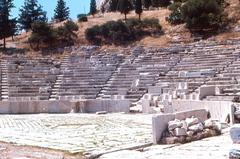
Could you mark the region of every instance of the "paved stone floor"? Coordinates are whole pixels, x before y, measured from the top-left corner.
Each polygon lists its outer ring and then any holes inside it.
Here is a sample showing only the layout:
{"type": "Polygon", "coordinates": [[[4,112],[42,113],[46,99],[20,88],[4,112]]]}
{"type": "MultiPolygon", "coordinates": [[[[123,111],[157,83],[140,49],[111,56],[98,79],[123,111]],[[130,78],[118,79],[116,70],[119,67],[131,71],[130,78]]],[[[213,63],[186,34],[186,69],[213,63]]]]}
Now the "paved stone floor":
{"type": "MultiPolygon", "coordinates": [[[[19,148],[0,144],[0,155],[6,154],[6,159],[12,156],[29,157],[31,159],[38,159],[42,158],[53,159],[61,159],[64,154],[60,152],[49,152],[48,149],[35,149],[27,146],[34,146],[67,151],[71,153],[97,154],[103,152],[144,144],[152,142],[151,125],[151,115],[138,115],[116,114],[101,115],[89,114],[66,114],[58,115],[40,114],[38,115],[0,115],[0,141],[16,144],[21,146],[19,148]],[[34,149],[36,153],[29,153],[34,149]]],[[[127,150],[106,154],[100,157],[100,159],[163,159],[217,159],[227,159],[229,151],[232,147],[232,143],[228,131],[226,131],[223,135],[216,137],[209,138],[182,145],[157,145],[148,147],[137,151],[133,150],[127,150]]],[[[69,156],[72,159],[78,158],[69,156]]]]}
{"type": "Polygon", "coordinates": [[[116,114],[101,115],[77,114],[67,114],[57,115],[42,114],[38,115],[0,115],[0,141],[21,145],[36,146],[40,147],[67,151],[71,153],[86,153],[97,154],[106,151],[144,144],[148,143],[152,141],[151,126],[151,115],[138,115],[116,114]]]}
{"type": "Polygon", "coordinates": [[[232,147],[232,142],[228,133],[216,137],[208,138],[190,143],[181,145],[158,145],[149,147],[144,149],[140,151],[121,151],[114,153],[107,154],[100,157],[100,159],[111,159],[115,158],[120,159],[227,159],[229,151],[232,147]]]}

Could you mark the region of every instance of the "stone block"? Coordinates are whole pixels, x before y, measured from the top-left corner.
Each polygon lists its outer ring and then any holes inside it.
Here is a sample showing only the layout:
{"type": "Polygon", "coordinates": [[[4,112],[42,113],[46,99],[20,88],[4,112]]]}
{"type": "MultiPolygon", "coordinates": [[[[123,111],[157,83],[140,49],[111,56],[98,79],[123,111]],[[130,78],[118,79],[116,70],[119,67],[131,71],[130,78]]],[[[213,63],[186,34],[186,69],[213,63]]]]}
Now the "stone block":
{"type": "Polygon", "coordinates": [[[186,120],[184,119],[189,118],[193,116],[199,119],[200,119],[201,123],[202,122],[208,119],[208,111],[205,109],[195,109],[197,110],[192,110],[180,112],[176,112],[176,119],[182,120],[186,120]]]}
{"type": "Polygon", "coordinates": [[[200,123],[199,119],[194,117],[190,118],[186,118],[186,120],[185,120],[188,127],[196,124],[200,123]]]}
{"type": "Polygon", "coordinates": [[[171,131],[177,128],[181,128],[183,125],[183,123],[179,120],[175,119],[174,121],[169,121],[168,124],[168,130],[171,131]]]}
{"type": "Polygon", "coordinates": [[[202,131],[204,128],[204,127],[202,123],[198,123],[198,124],[193,125],[187,128],[189,129],[189,130],[194,132],[194,133],[202,131]]]}
{"type": "Polygon", "coordinates": [[[174,130],[174,135],[178,137],[181,136],[186,136],[187,134],[185,129],[183,128],[177,128],[175,129],[174,130]]]}
{"type": "Polygon", "coordinates": [[[168,126],[168,122],[175,119],[175,115],[173,114],[162,114],[160,115],[154,115],[152,118],[152,126],[153,138],[153,142],[154,144],[158,144],[160,141],[164,131],[166,131],[166,130],[168,126]]]}
{"type": "Polygon", "coordinates": [[[230,130],[230,135],[233,142],[233,143],[238,144],[240,144],[240,124],[236,124],[232,126],[230,130]]]}

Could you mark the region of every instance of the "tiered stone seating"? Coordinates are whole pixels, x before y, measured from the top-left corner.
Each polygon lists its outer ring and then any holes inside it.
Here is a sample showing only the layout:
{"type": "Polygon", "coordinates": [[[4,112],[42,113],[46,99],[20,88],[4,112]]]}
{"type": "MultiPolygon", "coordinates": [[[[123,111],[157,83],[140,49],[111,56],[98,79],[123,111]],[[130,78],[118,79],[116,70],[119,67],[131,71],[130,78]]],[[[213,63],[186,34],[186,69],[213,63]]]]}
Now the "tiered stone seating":
{"type": "MultiPolygon", "coordinates": [[[[217,86],[220,91],[216,96],[209,96],[205,100],[229,99],[235,95],[240,94],[240,89],[239,85],[240,77],[240,40],[233,40],[224,42],[204,41],[188,44],[177,44],[164,48],[146,48],[140,47],[123,49],[122,52],[113,53],[107,50],[102,50],[97,47],[91,47],[87,46],[66,48],[66,53],[63,59],[58,61],[49,57],[41,57],[31,58],[25,55],[11,56],[4,56],[1,60],[1,100],[47,100],[88,99],[123,98],[129,99],[133,102],[137,102],[148,92],[148,88],[154,86],[163,88],[162,94],[179,92],[185,95],[191,95],[198,92],[199,88],[204,85],[211,86],[217,86]]],[[[174,98],[181,98],[179,95],[173,94],[174,98]]]]}
{"type": "Polygon", "coordinates": [[[46,58],[37,58],[33,59],[25,57],[7,57],[5,60],[6,63],[8,63],[7,70],[7,79],[5,87],[9,90],[3,94],[2,98],[6,100],[9,98],[9,100],[49,100],[50,94],[51,96],[51,91],[52,87],[56,80],[56,74],[57,76],[60,72],[60,71],[56,62],[52,59],[50,57],[46,58]]]}
{"type": "Polygon", "coordinates": [[[108,56],[109,55],[102,55],[100,54],[96,56],[90,56],[90,58],[83,57],[80,53],[75,53],[77,54],[73,54],[65,59],[65,63],[61,66],[62,74],[58,78],[58,82],[55,86],[55,91],[57,91],[53,93],[56,99],[92,99],[96,99],[101,90],[103,86],[110,77],[121,59],[121,57],[112,55],[108,56]]]}

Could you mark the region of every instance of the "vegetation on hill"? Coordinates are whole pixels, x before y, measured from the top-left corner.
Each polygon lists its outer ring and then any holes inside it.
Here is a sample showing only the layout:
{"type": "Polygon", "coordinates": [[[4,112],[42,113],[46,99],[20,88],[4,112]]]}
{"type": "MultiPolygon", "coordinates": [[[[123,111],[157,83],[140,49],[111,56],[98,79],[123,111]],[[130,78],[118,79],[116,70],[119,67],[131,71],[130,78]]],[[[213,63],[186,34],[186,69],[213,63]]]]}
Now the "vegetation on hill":
{"type": "Polygon", "coordinates": [[[69,11],[70,13],[69,7],[66,6],[66,2],[63,0],[58,0],[57,5],[54,11],[55,13],[53,19],[58,21],[61,22],[66,20],[69,19],[69,11]]]}
{"type": "Polygon", "coordinates": [[[119,11],[123,14],[125,15],[125,20],[127,20],[127,14],[131,11],[133,6],[132,5],[131,1],[129,0],[120,0],[118,3],[118,11],[119,11]]]}
{"type": "Polygon", "coordinates": [[[6,38],[10,36],[13,36],[15,32],[16,25],[16,21],[15,19],[11,19],[10,16],[11,9],[14,7],[13,2],[13,0],[0,0],[0,39],[3,39],[3,45],[5,50],[6,46],[6,38]]]}
{"type": "Polygon", "coordinates": [[[121,20],[115,21],[110,21],[105,23],[101,25],[96,25],[92,27],[87,29],[85,33],[86,39],[90,42],[96,44],[126,44],[142,38],[145,36],[160,35],[162,32],[162,28],[160,24],[159,23],[158,19],[145,19],[142,21],[137,20],[139,19],[129,19],[125,21],[125,22],[121,20]]]}
{"type": "Polygon", "coordinates": [[[224,0],[188,0],[183,3],[180,1],[178,1],[169,6],[169,10],[173,11],[171,13],[167,19],[171,24],[175,24],[186,23],[187,29],[188,27],[191,31],[198,32],[203,32],[215,30],[215,31],[222,27],[226,24],[226,15],[224,12],[224,0]]]}
{"type": "Polygon", "coordinates": [[[218,0],[189,0],[181,7],[183,19],[186,23],[188,28],[191,30],[201,31],[210,29],[211,30],[216,30],[223,26],[225,16],[223,12],[223,5],[222,1],[218,0]]]}
{"type": "Polygon", "coordinates": [[[37,22],[46,22],[47,20],[46,16],[46,12],[42,10],[42,6],[38,4],[38,1],[36,0],[25,0],[24,4],[20,10],[20,13],[18,21],[20,23],[21,29],[23,29],[27,31],[30,29],[31,29],[32,23],[37,22]]]}
{"type": "Polygon", "coordinates": [[[94,16],[97,12],[97,9],[96,0],[91,0],[90,5],[90,10],[89,14],[94,16]]]}
{"type": "Polygon", "coordinates": [[[141,15],[143,11],[142,6],[142,0],[136,0],[135,5],[135,13],[139,15],[139,20],[141,20],[141,15]]]}
{"type": "Polygon", "coordinates": [[[80,14],[76,17],[78,18],[78,22],[87,22],[88,20],[88,18],[86,14],[80,14]]]}
{"type": "Polygon", "coordinates": [[[63,24],[63,25],[56,28],[54,28],[49,24],[45,22],[34,22],[32,25],[32,34],[31,34],[29,39],[28,40],[32,49],[38,50],[41,48],[48,48],[57,47],[62,46],[60,47],[66,46],[73,45],[75,40],[77,36],[75,32],[78,31],[78,27],[75,23],[71,21],[68,21],[63,24]]]}

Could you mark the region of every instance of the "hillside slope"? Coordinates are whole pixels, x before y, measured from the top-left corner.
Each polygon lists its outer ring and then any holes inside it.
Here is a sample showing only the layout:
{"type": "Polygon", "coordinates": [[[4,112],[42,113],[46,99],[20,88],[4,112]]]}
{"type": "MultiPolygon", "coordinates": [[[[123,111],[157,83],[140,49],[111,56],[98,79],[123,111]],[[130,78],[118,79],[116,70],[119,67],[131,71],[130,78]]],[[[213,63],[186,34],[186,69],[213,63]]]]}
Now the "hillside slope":
{"type": "MultiPolygon", "coordinates": [[[[163,28],[164,35],[157,37],[146,37],[140,41],[136,42],[136,44],[144,45],[149,46],[165,46],[172,42],[185,42],[183,43],[191,42],[194,40],[190,32],[186,29],[184,24],[173,26],[168,23],[165,18],[171,13],[167,8],[162,8],[158,10],[144,11],[141,18],[158,18],[163,28]]],[[[228,6],[227,4],[226,10],[229,18],[234,25],[231,25],[231,29],[214,37],[216,40],[224,40],[234,38],[240,38],[240,0],[227,0],[228,6]]],[[[99,25],[111,20],[116,20],[123,19],[125,15],[123,15],[118,12],[114,13],[110,13],[100,14],[93,16],[88,16],[88,22],[78,23],[79,27],[79,31],[77,32],[78,36],[78,45],[84,44],[88,44],[85,38],[85,33],[84,35],[86,29],[95,25],[99,25]]],[[[21,35],[16,37],[15,43],[14,41],[13,43],[9,37],[8,41],[8,45],[13,46],[20,47],[29,47],[25,42],[27,42],[28,36],[29,34],[24,33],[21,35]]],[[[137,18],[137,16],[133,10],[128,16],[128,18],[137,18]]],[[[61,24],[54,24],[54,26],[58,26],[61,24]]]]}

